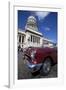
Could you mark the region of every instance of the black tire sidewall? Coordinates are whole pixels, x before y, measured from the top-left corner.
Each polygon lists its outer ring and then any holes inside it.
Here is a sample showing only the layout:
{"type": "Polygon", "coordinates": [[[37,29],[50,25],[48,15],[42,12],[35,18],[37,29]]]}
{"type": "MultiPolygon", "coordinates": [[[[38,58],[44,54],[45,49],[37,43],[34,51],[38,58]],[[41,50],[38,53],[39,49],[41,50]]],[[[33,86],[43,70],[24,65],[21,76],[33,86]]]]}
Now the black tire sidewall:
{"type": "Polygon", "coordinates": [[[42,67],[40,71],[40,73],[44,75],[48,75],[51,70],[51,59],[50,58],[46,58],[43,63],[42,67]],[[47,72],[45,72],[43,68],[45,63],[48,62],[50,63],[50,70],[47,72]]]}

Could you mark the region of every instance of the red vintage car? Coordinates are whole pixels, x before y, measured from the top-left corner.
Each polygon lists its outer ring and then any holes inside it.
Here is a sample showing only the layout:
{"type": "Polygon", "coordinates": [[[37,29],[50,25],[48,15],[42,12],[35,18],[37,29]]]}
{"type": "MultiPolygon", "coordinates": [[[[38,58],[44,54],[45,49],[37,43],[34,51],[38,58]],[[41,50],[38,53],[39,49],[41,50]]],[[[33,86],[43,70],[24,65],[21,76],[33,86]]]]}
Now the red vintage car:
{"type": "Polygon", "coordinates": [[[25,54],[25,63],[30,71],[32,72],[30,73],[34,73],[39,70],[40,71],[45,75],[46,75],[50,72],[52,65],[56,64],[57,62],[57,47],[43,47],[45,48],[41,47],[30,47],[26,49],[25,54]]]}

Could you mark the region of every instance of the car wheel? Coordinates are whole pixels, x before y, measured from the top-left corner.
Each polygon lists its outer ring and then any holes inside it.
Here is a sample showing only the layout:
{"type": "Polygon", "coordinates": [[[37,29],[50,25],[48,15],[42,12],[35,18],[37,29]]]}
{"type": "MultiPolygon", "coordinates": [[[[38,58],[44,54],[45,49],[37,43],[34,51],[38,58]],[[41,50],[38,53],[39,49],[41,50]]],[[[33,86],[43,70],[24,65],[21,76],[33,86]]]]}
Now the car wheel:
{"type": "Polygon", "coordinates": [[[46,75],[50,72],[51,68],[51,60],[48,58],[46,58],[43,63],[42,67],[40,71],[43,75],[46,75]]]}

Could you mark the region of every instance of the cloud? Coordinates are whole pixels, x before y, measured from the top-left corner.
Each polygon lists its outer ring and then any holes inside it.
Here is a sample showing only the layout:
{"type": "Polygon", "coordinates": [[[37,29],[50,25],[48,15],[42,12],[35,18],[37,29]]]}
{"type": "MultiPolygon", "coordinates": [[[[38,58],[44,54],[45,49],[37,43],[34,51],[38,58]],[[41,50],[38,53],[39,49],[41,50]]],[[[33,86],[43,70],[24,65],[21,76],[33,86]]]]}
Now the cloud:
{"type": "Polygon", "coordinates": [[[38,16],[38,19],[41,20],[45,18],[47,16],[49,16],[47,15],[51,12],[44,12],[40,11],[42,12],[36,12],[35,15],[38,16]]]}
{"type": "Polygon", "coordinates": [[[50,29],[51,28],[47,27],[46,26],[45,31],[50,31],[50,29]]]}

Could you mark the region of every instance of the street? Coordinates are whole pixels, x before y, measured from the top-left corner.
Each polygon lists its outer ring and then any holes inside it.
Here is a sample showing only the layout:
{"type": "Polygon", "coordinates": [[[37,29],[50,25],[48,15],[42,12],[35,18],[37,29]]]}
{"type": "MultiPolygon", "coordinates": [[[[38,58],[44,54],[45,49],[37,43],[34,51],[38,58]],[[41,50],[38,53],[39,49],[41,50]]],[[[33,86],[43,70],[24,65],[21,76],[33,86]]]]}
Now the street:
{"type": "Polygon", "coordinates": [[[19,52],[18,57],[18,79],[28,79],[41,78],[56,78],[57,76],[57,64],[56,64],[53,66],[52,67],[50,73],[46,76],[42,75],[40,72],[36,72],[35,75],[32,75],[30,71],[28,69],[24,63],[23,57],[23,53],[21,52],[19,52]]]}

